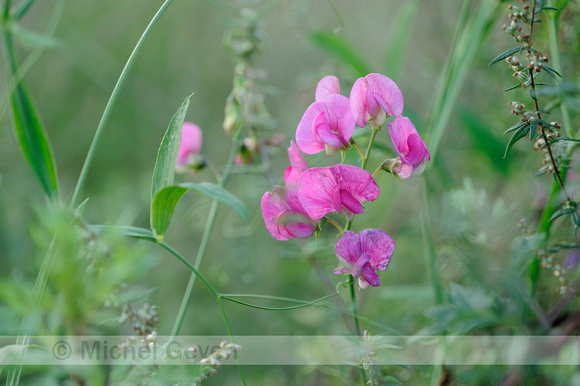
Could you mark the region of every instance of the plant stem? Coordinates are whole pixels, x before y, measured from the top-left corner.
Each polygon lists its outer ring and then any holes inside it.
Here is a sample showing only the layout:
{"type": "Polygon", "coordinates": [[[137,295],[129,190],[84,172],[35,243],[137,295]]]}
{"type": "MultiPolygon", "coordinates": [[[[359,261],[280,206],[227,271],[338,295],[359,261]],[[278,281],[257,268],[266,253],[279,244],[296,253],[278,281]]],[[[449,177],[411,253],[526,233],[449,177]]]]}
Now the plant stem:
{"type": "Polygon", "coordinates": [[[378,127],[372,126],[372,133],[364,157],[362,161],[362,166],[361,166],[363,170],[366,170],[366,166],[370,156],[371,149],[380,128],[381,127],[378,127]]]}
{"type": "MultiPolygon", "coordinates": [[[[199,271],[204,258],[211,234],[213,230],[219,207],[219,202],[214,199],[211,204],[204,232],[196,258],[194,265],[194,268],[199,271]]],[[[197,278],[196,274],[192,274],[185,291],[171,335],[174,336],[178,334],[182,326],[191,297],[197,278]]],[[[238,142],[241,134],[240,128],[234,135],[232,146],[227,164],[222,177],[218,184],[224,188],[232,172],[238,142]]]]}
{"type": "Polygon", "coordinates": [[[100,121],[98,125],[90,147],[84,163],[70,203],[71,207],[74,207],[78,199],[86,179],[90,167],[93,160],[104,129],[126,79],[132,67],[145,42],[165,11],[171,4],[174,0],[166,0],[154,16],[140,38],[127,61],[120,75],[108,101],[100,121]]]}
{"type": "Polygon", "coordinates": [[[325,220],[335,226],[341,233],[342,234],[344,234],[344,230],[345,231],[340,224],[333,219],[329,217],[324,217],[325,220]]]}
{"type": "Polygon", "coordinates": [[[361,161],[364,161],[365,157],[364,153],[363,153],[361,148],[360,147],[353,138],[351,138],[350,143],[353,145],[360,155],[361,159],[361,161]]]}
{"type": "MultiPolygon", "coordinates": [[[[216,299],[220,308],[225,323],[229,338],[231,343],[236,343],[233,341],[233,337],[230,325],[224,308],[220,297],[218,296],[216,299]]],[[[234,353],[238,369],[244,386],[247,384],[242,370],[241,364],[240,364],[237,352],[234,353]]]]}

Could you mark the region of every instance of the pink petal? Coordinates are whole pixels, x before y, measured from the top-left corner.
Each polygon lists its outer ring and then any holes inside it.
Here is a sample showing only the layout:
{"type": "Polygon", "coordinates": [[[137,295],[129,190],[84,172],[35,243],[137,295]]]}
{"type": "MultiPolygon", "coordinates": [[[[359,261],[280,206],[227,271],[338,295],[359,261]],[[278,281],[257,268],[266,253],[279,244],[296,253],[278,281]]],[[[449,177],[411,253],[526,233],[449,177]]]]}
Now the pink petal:
{"type": "Polygon", "coordinates": [[[402,94],[396,83],[384,75],[378,74],[370,74],[363,78],[359,78],[353,86],[350,96],[352,114],[357,125],[361,127],[365,127],[367,122],[371,117],[376,120],[380,115],[380,110],[383,110],[387,115],[398,116],[402,114],[404,104],[402,94]]]}
{"type": "Polygon", "coordinates": [[[182,129],[181,141],[177,160],[177,164],[182,165],[188,164],[187,163],[190,155],[199,155],[201,149],[203,136],[202,131],[198,126],[192,123],[188,122],[184,122],[182,129]]]}
{"type": "Polygon", "coordinates": [[[348,143],[354,133],[355,125],[350,106],[350,101],[348,98],[341,95],[336,94],[329,96],[326,100],[328,116],[327,115],[327,120],[332,130],[342,142],[341,146],[336,146],[339,148],[348,143]]]}
{"type": "Polygon", "coordinates": [[[304,171],[308,169],[308,166],[303,156],[295,142],[291,140],[291,145],[288,149],[288,155],[290,160],[291,166],[286,169],[284,180],[286,184],[297,183],[300,176],[304,171]]]}
{"type": "Polygon", "coordinates": [[[386,270],[389,264],[395,248],[395,245],[391,237],[385,232],[380,229],[366,229],[360,232],[359,236],[361,247],[361,253],[366,253],[371,255],[372,257],[370,261],[371,265],[374,270],[382,271],[386,270]]]}
{"type": "Polygon", "coordinates": [[[430,155],[428,151],[427,147],[423,141],[418,134],[411,134],[407,141],[409,149],[409,153],[405,156],[405,160],[412,164],[415,169],[422,164],[424,160],[430,161],[430,155]]]}
{"type": "Polygon", "coordinates": [[[366,98],[368,86],[364,78],[359,78],[354,84],[351,90],[350,97],[351,113],[356,124],[360,127],[366,127],[366,122],[371,118],[367,110],[367,98],[366,98]]]}
{"type": "Polygon", "coordinates": [[[389,123],[389,132],[394,146],[402,163],[402,170],[397,172],[398,176],[404,179],[410,177],[415,168],[419,168],[426,162],[430,160],[430,155],[424,142],[418,134],[416,129],[408,118],[401,116],[396,118],[393,122],[389,123]]]}
{"type": "Polygon", "coordinates": [[[299,199],[306,214],[311,218],[315,220],[319,220],[326,214],[334,211],[334,197],[337,183],[330,168],[311,168],[305,171],[301,176],[299,180],[299,199]]]}
{"type": "Polygon", "coordinates": [[[355,214],[360,214],[365,213],[361,203],[353,197],[353,196],[348,190],[340,189],[340,197],[342,205],[351,212],[355,214]]]}
{"type": "Polygon", "coordinates": [[[336,180],[339,181],[342,190],[346,190],[350,192],[355,199],[360,202],[365,201],[374,201],[378,196],[381,191],[370,173],[358,167],[351,165],[338,164],[331,168],[336,180]]]}
{"type": "Polygon", "coordinates": [[[352,271],[352,275],[356,278],[360,276],[364,267],[367,263],[370,269],[370,265],[369,262],[371,258],[372,257],[368,254],[363,254],[365,255],[360,256],[353,266],[352,271]]]}
{"type": "Polygon", "coordinates": [[[313,221],[303,214],[301,207],[296,207],[298,199],[293,197],[292,190],[282,188],[281,186],[276,186],[272,193],[266,192],[263,197],[261,203],[262,212],[265,224],[268,230],[275,239],[282,241],[298,237],[307,237],[313,234],[316,228],[315,221],[313,221]]]}
{"type": "Polygon", "coordinates": [[[404,107],[404,103],[402,93],[394,81],[384,75],[378,74],[370,74],[365,77],[368,84],[368,87],[372,93],[379,95],[384,101],[388,107],[388,111],[386,111],[389,115],[397,117],[401,115],[404,107]]]}
{"type": "Polygon", "coordinates": [[[364,264],[361,274],[363,280],[364,278],[364,281],[359,277],[359,286],[361,286],[361,288],[365,288],[369,285],[362,286],[361,282],[365,282],[371,285],[372,286],[376,287],[380,285],[380,279],[378,275],[373,269],[370,264],[366,264],[365,266],[364,264]]]}
{"type": "Polygon", "coordinates": [[[322,112],[314,119],[313,126],[315,137],[321,144],[333,146],[334,147],[340,149],[343,145],[339,137],[335,134],[326,120],[324,111],[322,112]]]}
{"type": "Polygon", "coordinates": [[[337,77],[331,76],[326,76],[319,82],[316,89],[315,98],[315,102],[323,101],[329,96],[335,94],[340,94],[340,90],[339,81],[337,77]]]}
{"type": "Polygon", "coordinates": [[[325,149],[324,144],[322,144],[316,139],[315,134],[312,129],[313,123],[318,115],[326,110],[326,104],[323,102],[315,102],[308,107],[303,116],[297,128],[296,135],[296,143],[302,152],[308,154],[315,154],[325,149]]]}
{"type": "Polygon", "coordinates": [[[352,231],[345,231],[341,239],[336,243],[335,250],[336,253],[339,257],[352,264],[356,263],[361,253],[360,245],[359,240],[359,235],[352,231]]]}

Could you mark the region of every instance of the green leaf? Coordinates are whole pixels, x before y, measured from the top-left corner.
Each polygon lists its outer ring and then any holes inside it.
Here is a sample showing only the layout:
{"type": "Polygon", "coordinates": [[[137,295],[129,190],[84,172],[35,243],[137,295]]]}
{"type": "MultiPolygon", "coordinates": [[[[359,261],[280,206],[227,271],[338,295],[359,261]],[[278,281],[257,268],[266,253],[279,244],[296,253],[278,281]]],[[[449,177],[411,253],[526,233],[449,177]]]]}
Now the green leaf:
{"type": "Polygon", "coordinates": [[[363,56],[357,53],[355,49],[343,36],[328,32],[323,31],[319,32],[314,32],[310,34],[311,41],[318,47],[336,58],[341,63],[351,68],[356,77],[363,77],[372,72],[366,62],[364,61],[363,56]]]}
{"type": "Polygon", "coordinates": [[[521,139],[526,136],[528,132],[530,129],[530,127],[526,125],[515,132],[513,136],[511,138],[507,146],[504,156],[504,158],[506,157],[509,151],[514,144],[521,139]]]}
{"type": "Polygon", "coordinates": [[[574,213],[574,209],[572,208],[567,207],[563,208],[554,213],[549,220],[550,222],[562,216],[569,214],[574,213]]]}
{"type": "Polygon", "coordinates": [[[508,133],[519,129],[525,125],[526,124],[520,121],[515,125],[511,127],[504,132],[504,135],[508,133]]]}
{"type": "MultiPolygon", "coordinates": [[[[58,198],[58,185],[56,171],[56,167],[48,136],[40,122],[37,112],[26,88],[24,83],[21,79],[14,87],[14,91],[11,96],[11,104],[16,135],[20,147],[35,176],[40,183],[47,196],[51,198],[58,198]]],[[[12,80],[19,80],[18,68],[13,45],[12,37],[10,33],[6,30],[5,35],[7,46],[9,74],[12,80]]]]}
{"type": "Polygon", "coordinates": [[[510,91],[516,88],[517,88],[522,85],[523,81],[522,83],[519,83],[504,90],[504,92],[510,91]]]}
{"type": "Polygon", "coordinates": [[[11,29],[14,33],[15,38],[24,46],[28,48],[33,49],[39,46],[44,47],[54,47],[56,44],[56,40],[50,36],[38,33],[21,27],[17,24],[13,24],[11,29]]]}
{"type": "Polygon", "coordinates": [[[576,228],[580,227],[580,217],[576,211],[573,211],[571,216],[571,220],[573,224],[575,227],[576,228]]]}
{"type": "Polygon", "coordinates": [[[99,225],[90,225],[89,228],[99,232],[107,232],[116,233],[124,236],[150,240],[155,241],[155,238],[153,234],[150,230],[142,228],[129,226],[121,226],[99,225]]]}
{"type": "Polygon", "coordinates": [[[207,182],[203,182],[201,183],[184,183],[180,185],[180,187],[195,191],[210,198],[215,199],[229,206],[237,212],[241,216],[244,221],[248,222],[250,218],[249,212],[245,205],[235,196],[227,190],[219,185],[207,182]]]}
{"type": "Polygon", "coordinates": [[[151,212],[151,227],[154,233],[156,241],[161,244],[165,233],[170,223],[170,221],[176,205],[182,196],[187,192],[186,188],[175,186],[167,186],[157,192],[153,200],[151,212]]]}
{"type": "Polygon", "coordinates": [[[530,141],[534,139],[536,135],[537,125],[537,121],[533,121],[530,125],[530,130],[529,137],[530,141]]]}
{"type": "Polygon", "coordinates": [[[560,73],[553,69],[549,67],[544,65],[542,68],[544,70],[551,76],[555,79],[556,79],[557,81],[558,77],[562,78],[562,76],[560,73]]]}
{"type": "Polygon", "coordinates": [[[488,65],[492,65],[518,52],[521,52],[522,48],[521,47],[517,47],[517,48],[510,49],[502,53],[492,60],[488,65]]]}
{"type": "Polygon", "coordinates": [[[185,183],[178,186],[167,186],[158,191],[153,200],[151,215],[151,225],[156,241],[162,243],[164,235],[168,228],[176,206],[183,195],[189,190],[195,191],[210,198],[215,199],[229,206],[237,212],[246,222],[249,221],[249,212],[243,203],[236,197],[221,186],[206,182],[201,183],[185,183]]]}
{"type": "Polygon", "coordinates": [[[184,120],[189,104],[190,94],[184,101],[171,120],[169,125],[160,145],[153,175],[151,197],[153,199],[158,191],[165,187],[173,184],[176,163],[180,145],[182,128],[184,120]]]}

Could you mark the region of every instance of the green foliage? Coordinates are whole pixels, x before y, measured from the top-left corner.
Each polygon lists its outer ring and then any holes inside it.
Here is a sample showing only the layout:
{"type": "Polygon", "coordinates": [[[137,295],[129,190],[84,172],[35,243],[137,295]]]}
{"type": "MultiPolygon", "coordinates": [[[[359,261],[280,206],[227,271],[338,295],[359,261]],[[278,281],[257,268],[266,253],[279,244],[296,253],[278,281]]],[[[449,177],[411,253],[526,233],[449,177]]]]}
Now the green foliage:
{"type": "Polygon", "coordinates": [[[355,78],[363,77],[372,72],[362,56],[355,49],[343,36],[331,32],[319,31],[310,33],[310,40],[319,48],[325,51],[336,58],[341,63],[351,70],[355,78]]]}
{"type": "Polygon", "coordinates": [[[8,78],[15,83],[13,91],[10,98],[14,123],[14,127],[20,148],[24,155],[35,176],[41,185],[46,195],[53,199],[58,199],[58,186],[55,163],[52,151],[47,134],[41,123],[35,107],[24,83],[20,78],[16,56],[13,45],[11,33],[5,25],[4,35],[5,41],[8,48],[8,78]]]}

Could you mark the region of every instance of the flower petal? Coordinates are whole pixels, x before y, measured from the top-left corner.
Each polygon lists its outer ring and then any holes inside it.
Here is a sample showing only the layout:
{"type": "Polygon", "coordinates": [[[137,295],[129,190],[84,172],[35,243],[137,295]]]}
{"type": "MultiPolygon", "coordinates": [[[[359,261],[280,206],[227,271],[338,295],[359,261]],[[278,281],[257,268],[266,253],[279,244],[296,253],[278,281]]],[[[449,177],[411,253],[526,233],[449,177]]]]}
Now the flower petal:
{"type": "Polygon", "coordinates": [[[365,254],[370,254],[372,257],[370,261],[371,265],[374,270],[382,271],[386,270],[389,264],[395,248],[395,245],[391,237],[385,232],[380,229],[366,229],[360,232],[359,237],[361,248],[361,253],[365,254]]]}
{"type": "Polygon", "coordinates": [[[318,83],[315,94],[315,102],[323,101],[329,96],[335,94],[340,94],[340,87],[338,78],[334,76],[326,76],[318,83]]]}
{"type": "Polygon", "coordinates": [[[350,96],[351,112],[356,124],[360,127],[366,127],[366,122],[371,118],[367,110],[367,98],[366,98],[368,86],[364,78],[359,78],[354,84],[351,90],[350,96]]]}
{"type": "Polygon", "coordinates": [[[285,184],[297,183],[300,176],[304,171],[308,169],[308,166],[303,156],[295,142],[291,140],[291,145],[288,149],[288,155],[290,160],[291,166],[286,169],[284,178],[285,184]]]}
{"type": "Polygon", "coordinates": [[[311,168],[305,171],[301,176],[299,180],[299,200],[306,214],[313,219],[318,220],[328,213],[335,211],[335,192],[338,185],[330,168],[326,167],[324,168],[311,168]]]}
{"type": "Polygon", "coordinates": [[[262,198],[261,205],[262,212],[265,224],[268,230],[275,239],[283,241],[293,238],[302,237],[307,237],[313,234],[316,229],[316,222],[306,216],[303,211],[298,200],[296,190],[294,189],[286,189],[280,186],[275,186],[273,193],[266,192],[262,198]]]}
{"type": "Polygon", "coordinates": [[[183,165],[187,164],[190,155],[199,155],[201,149],[203,137],[202,130],[196,125],[192,123],[188,122],[184,122],[182,129],[181,141],[177,159],[177,165],[183,165]]]}
{"type": "Polygon", "coordinates": [[[308,107],[303,116],[297,128],[296,135],[296,143],[302,152],[308,154],[315,154],[325,149],[324,144],[321,144],[316,138],[313,129],[313,123],[317,117],[323,112],[326,112],[326,104],[323,102],[315,102],[308,107]]]}
{"type": "Polygon", "coordinates": [[[350,106],[350,101],[348,98],[341,95],[336,94],[328,97],[325,101],[328,114],[326,118],[328,123],[333,131],[341,141],[341,145],[338,148],[348,144],[354,132],[355,125],[350,106]]]}
{"type": "MultiPolygon", "coordinates": [[[[345,231],[341,239],[337,242],[335,247],[335,251],[338,257],[351,264],[352,265],[358,261],[361,251],[359,240],[359,235],[352,231],[345,231]]],[[[351,272],[350,268],[348,272],[351,272]]]]}

